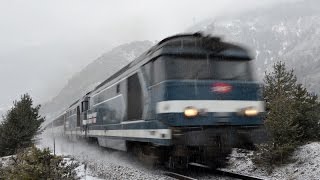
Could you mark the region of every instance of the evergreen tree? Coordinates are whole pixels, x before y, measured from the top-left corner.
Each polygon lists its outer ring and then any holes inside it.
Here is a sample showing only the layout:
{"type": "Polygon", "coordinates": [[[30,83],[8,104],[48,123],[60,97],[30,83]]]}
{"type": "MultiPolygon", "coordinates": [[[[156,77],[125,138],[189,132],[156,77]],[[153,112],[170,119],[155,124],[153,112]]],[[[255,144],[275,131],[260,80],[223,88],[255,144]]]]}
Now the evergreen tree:
{"type": "Polygon", "coordinates": [[[296,147],[308,141],[313,140],[319,137],[319,122],[320,118],[319,109],[319,103],[316,95],[312,95],[302,85],[297,83],[297,79],[293,70],[287,70],[283,62],[278,62],[273,65],[274,71],[265,75],[264,83],[265,82],[264,96],[266,103],[266,109],[267,113],[265,121],[265,125],[271,136],[270,144],[264,148],[261,156],[262,162],[271,164],[278,163],[282,163],[286,161],[296,147]]]}
{"type": "Polygon", "coordinates": [[[319,104],[317,95],[312,94],[308,92],[306,88],[305,88],[300,84],[298,84],[296,88],[295,93],[294,99],[295,101],[294,108],[296,109],[297,113],[295,119],[295,123],[298,124],[300,131],[299,130],[300,137],[299,139],[301,143],[312,140],[316,140],[319,136],[319,128],[320,130],[319,123],[320,119],[319,108],[319,104]]]}
{"type": "Polygon", "coordinates": [[[299,131],[299,127],[295,123],[296,110],[294,106],[295,102],[294,98],[297,79],[293,73],[293,70],[287,71],[284,63],[280,62],[273,65],[274,71],[266,75],[264,80],[265,84],[264,95],[266,102],[267,117],[265,122],[268,129],[271,134],[272,141],[276,147],[278,144],[294,143],[290,141],[295,141],[299,135],[295,132],[299,131]]]}
{"type": "Polygon", "coordinates": [[[40,117],[39,113],[40,105],[33,107],[33,100],[28,94],[24,94],[19,101],[14,102],[12,107],[3,118],[4,119],[0,126],[0,156],[3,156],[15,154],[18,149],[28,147],[33,144],[34,138],[37,134],[39,132],[41,123],[44,121],[44,118],[40,117]]]}

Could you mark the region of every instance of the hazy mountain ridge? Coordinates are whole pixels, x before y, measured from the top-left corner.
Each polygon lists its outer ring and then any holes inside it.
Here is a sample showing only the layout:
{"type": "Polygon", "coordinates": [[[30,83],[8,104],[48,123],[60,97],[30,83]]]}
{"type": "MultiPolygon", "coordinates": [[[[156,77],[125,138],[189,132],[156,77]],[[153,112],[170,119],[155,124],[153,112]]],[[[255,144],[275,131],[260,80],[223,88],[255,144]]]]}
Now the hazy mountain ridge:
{"type": "MultiPolygon", "coordinates": [[[[230,41],[243,44],[251,49],[255,55],[257,60],[255,64],[260,79],[263,77],[266,70],[271,70],[273,63],[279,60],[285,61],[290,68],[294,68],[299,80],[311,90],[316,93],[320,93],[320,1],[312,0],[307,0],[302,2],[288,3],[248,12],[235,16],[215,18],[206,20],[187,29],[188,32],[202,31],[206,33],[215,35],[222,36],[225,41],[230,41]]],[[[68,81],[68,83],[57,96],[43,106],[41,113],[55,115],[67,107],[74,101],[81,97],[119,69],[151,47],[152,43],[148,41],[134,42],[120,46],[103,55],[94,61],[68,81]]]]}
{"type": "Polygon", "coordinates": [[[267,8],[249,12],[236,16],[212,19],[204,21],[188,29],[188,31],[202,31],[206,33],[221,36],[226,40],[244,44],[250,48],[255,53],[256,59],[257,71],[261,79],[263,77],[265,70],[270,70],[274,62],[280,60],[285,61],[287,65],[295,70],[299,80],[312,91],[318,93],[320,92],[320,5],[320,1],[312,0],[307,0],[301,2],[291,3],[287,3],[267,8]]]}
{"type": "Polygon", "coordinates": [[[70,79],[65,87],[50,101],[44,104],[41,109],[42,114],[46,114],[48,120],[53,116],[56,116],[69,106],[73,102],[80,98],[88,92],[92,90],[103,81],[127,64],[135,58],[140,55],[152,46],[152,42],[148,41],[138,41],[130,43],[121,45],[104,54],[85,67],[84,69],[77,73],[70,79]]]}

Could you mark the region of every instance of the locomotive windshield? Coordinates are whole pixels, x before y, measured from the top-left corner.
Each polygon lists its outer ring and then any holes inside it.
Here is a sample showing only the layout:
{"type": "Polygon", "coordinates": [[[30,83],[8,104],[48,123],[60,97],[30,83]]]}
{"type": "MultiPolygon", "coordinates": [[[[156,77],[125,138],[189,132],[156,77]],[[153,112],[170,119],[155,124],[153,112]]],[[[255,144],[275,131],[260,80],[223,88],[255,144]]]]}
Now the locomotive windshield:
{"type": "Polygon", "coordinates": [[[250,65],[250,61],[245,60],[245,61],[225,59],[221,60],[217,59],[208,59],[186,58],[166,57],[164,58],[160,58],[153,62],[154,68],[154,77],[153,82],[155,83],[160,82],[164,80],[179,79],[187,79],[210,80],[243,80],[248,81],[252,80],[252,71],[250,65]]]}

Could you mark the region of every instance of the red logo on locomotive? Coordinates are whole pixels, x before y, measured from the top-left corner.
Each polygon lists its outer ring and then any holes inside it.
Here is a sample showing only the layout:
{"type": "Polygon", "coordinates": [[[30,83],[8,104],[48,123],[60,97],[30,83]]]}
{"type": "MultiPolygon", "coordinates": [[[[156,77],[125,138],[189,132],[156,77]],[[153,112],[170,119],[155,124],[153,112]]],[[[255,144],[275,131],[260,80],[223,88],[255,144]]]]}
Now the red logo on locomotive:
{"type": "Polygon", "coordinates": [[[232,86],[230,84],[219,82],[220,83],[216,83],[212,84],[211,89],[212,92],[219,93],[224,93],[222,94],[227,93],[228,93],[232,91],[232,86]]]}

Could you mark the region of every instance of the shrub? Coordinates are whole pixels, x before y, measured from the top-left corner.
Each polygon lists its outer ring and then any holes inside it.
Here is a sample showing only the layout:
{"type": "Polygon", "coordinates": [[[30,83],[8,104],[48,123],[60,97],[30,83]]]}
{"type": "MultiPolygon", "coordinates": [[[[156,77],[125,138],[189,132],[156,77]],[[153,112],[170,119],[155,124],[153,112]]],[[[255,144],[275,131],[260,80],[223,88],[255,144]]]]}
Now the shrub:
{"type": "Polygon", "coordinates": [[[78,166],[78,163],[74,163],[73,161],[69,162],[65,161],[62,157],[51,154],[49,149],[41,150],[33,146],[31,148],[27,148],[19,152],[16,156],[12,156],[10,164],[2,168],[0,172],[0,179],[57,179],[66,180],[77,179],[75,168],[78,166]]]}

